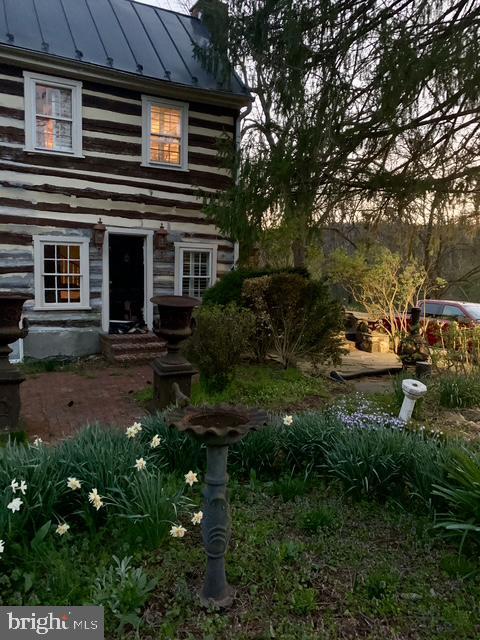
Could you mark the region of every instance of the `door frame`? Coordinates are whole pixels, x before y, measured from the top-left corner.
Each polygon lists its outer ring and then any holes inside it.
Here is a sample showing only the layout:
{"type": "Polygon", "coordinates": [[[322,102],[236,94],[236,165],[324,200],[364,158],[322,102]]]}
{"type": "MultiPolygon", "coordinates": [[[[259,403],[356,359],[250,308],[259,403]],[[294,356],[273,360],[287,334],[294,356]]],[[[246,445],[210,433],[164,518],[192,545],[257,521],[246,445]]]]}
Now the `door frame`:
{"type": "Polygon", "coordinates": [[[136,229],[117,227],[107,227],[104,238],[102,256],[102,330],[107,334],[109,330],[110,316],[110,284],[109,261],[109,237],[111,234],[124,235],[135,235],[144,237],[144,315],[144,319],[148,329],[152,331],[153,325],[153,304],[149,301],[153,295],[153,243],[154,231],[145,229],[136,229]]]}

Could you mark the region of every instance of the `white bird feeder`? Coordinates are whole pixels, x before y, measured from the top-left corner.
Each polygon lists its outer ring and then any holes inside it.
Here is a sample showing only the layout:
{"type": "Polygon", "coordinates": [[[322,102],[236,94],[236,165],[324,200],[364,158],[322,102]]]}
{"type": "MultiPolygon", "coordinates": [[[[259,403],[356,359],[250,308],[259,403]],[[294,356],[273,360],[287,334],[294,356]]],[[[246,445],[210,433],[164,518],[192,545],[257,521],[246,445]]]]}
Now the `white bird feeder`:
{"type": "Polygon", "coordinates": [[[401,409],[399,414],[399,418],[407,423],[411,419],[416,401],[421,398],[427,393],[427,389],[426,385],[419,381],[412,379],[405,379],[402,383],[402,390],[404,393],[404,398],[401,409]]]}

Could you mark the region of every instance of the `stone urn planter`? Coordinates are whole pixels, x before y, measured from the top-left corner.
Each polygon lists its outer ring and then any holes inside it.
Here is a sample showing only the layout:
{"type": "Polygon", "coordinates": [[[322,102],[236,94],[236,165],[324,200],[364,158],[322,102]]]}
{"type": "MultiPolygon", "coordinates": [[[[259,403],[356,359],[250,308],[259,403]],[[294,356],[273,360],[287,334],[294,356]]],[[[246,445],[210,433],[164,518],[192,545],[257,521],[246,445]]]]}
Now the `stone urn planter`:
{"type": "Polygon", "coordinates": [[[165,355],[155,359],[152,365],[154,373],[154,404],[157,409],[163,409],[175,402],[178,396],[178,391],[185,396],[189,397],[191,393],[191,378],[197,372],[180,352],[181,342],[188,338],[192,332],[191,324],[193,310],[201,304],[200,300],[186,296],[156,296],[150,299],[153,304],[157,305],[159,316],[159,325],[153,329],[156,335],[167,342],[167,351],[165,355]]]}
{"type": "Polygon", "coordinates": [[[223,609],[231,606],[234,596],[234,590],[227,582],[225,570],[225,557],[231,533],[231,522],[227,486],[228,479],[227,468],[228,446],[242,439],[250,433],[267,425],[267,414],[263,411],[241,407],[220,405],[216,407],[190,407],[172,412],[168,417],[168,425],[197,439],[206,444],[207,457],[205,483],[203,490],[204,500],[202,526],[203,541],[207,557],[207,564],[203,587],[199,595],[202,605],[207,606],[213,605],[223,609]]]}
{"type": "Polygon", "coordinates": [[[9,292],[0,292],[0,434],[17,431],[20,411],[20,399],[19,386],[24,379],[19,369],[9,362],[9,355],[13,350],[8,346],[17,340],[25,337],[28,332],[26,325],[20,326],[23,304],[34,297],[28,294],[9,292]]]}

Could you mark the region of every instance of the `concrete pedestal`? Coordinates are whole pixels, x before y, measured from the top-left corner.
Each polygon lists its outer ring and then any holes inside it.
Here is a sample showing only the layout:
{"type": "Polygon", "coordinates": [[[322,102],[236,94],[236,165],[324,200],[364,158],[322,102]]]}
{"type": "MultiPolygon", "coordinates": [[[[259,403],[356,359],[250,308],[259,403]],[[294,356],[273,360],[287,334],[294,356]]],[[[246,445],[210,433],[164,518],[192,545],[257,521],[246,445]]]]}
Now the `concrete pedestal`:
{"type": "Polygon", "coordinates": [[[17,432],[20,412],[20,385],[25,379],[18,369],[4,360],[0,364],[0,433],[17,432]]]}
{"type": "Polygon", "coordinates": [[[176,398],[173,386],[176,382],[182,393],[189,398],[191,397],[191,385],[192,377],[198,373],[187,361],[182,365],[175,365],[162,358],[158,358],[152,363],[152,367],[154,374],[154,404],[157,409],[162,410],[176,403],[176,398]]]}

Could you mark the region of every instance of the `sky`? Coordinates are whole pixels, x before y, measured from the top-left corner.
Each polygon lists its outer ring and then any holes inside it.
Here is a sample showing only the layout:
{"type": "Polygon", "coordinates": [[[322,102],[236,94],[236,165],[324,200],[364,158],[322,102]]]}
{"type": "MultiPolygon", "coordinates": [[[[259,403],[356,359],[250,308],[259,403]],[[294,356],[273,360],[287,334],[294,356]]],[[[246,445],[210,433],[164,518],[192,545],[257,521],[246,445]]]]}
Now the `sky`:
{"type": "Polygon", "coordinates": [[[137,1],[152,5],[159,6],[159,7],[169,9],[186,13],[188,12],[188,8],[194,4],[194,0],[188,1],[190,0],[137,0],[137,1]]]}

